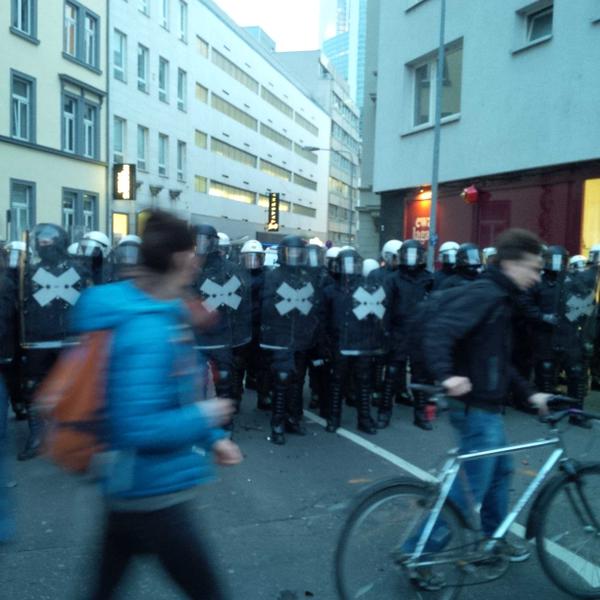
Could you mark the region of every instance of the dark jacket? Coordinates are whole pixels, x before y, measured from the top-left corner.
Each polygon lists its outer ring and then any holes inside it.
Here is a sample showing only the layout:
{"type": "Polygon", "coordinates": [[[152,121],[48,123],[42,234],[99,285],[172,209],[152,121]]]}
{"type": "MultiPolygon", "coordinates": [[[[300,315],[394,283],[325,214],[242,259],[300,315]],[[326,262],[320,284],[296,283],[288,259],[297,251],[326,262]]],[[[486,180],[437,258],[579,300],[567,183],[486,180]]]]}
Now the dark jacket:
{"type": "Polygon", "coordinates": [[[423,342],[429,372],[440,382],[454,375],[464,376],[470,379],[473,387],[472,392],[460,398],[471,405],[499,412],[506,401],[511,388],[515,388],[527,398],[533,391],[512,366],[512,331],[513,299],[520,291],[498,268],[489,268],[480,279],[465,287],[465,293],[453,296],[440,309],[435,318],[423,325],[424,337],[423,342]]]}
{"type": "Polygon", "coordinates": [[[453,276],[455,274],[455,270],[453,266],[444,265],[441,269],[437,270],[433,275],[433,291],[439,290],[446,280],[453,276]]]}
{"type": "Polygon", "coordinates": [[[434,289],[439,290],[443,290],[466,285],[471,283],[479,278],[479,274],[466,273],[458,271],[447,277],[434,289]]]}

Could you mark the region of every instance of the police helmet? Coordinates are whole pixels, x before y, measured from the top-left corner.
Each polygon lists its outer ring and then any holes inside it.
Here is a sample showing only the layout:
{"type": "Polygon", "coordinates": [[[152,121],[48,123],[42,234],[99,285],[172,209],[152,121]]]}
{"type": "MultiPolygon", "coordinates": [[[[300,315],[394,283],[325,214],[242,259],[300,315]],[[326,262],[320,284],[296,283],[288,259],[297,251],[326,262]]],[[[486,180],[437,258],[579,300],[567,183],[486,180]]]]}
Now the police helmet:
{"type": "Polygon", "coordinates": [[[79,243],[78,254],[88,257],[96,257],[101,256],[106,259],[110,251],[111,247],[110,241],[107,235],[99,231],[90,231],[84,235],[79,243]]]}
{"type": "Polygon", "coordinates": [[[480,249],[475,243],[462,243],[456,253],[456,264],[457,268],[464,268],[472,270],[481,268],[482,262],[482,258],[480,249]]]}
{"type": "Polygon", "coordinates": [[[306,248],[307,250],[307,266],[314,268],[318,268],[324,266],[325,256],[325,251],[324,246],[314,243],[309,243],[306,248]]]}
{"type": "Polygon", "coordinates": [[[48,223],[40,223],[33,228],[30,238],[31,238],[35,251],[43,262],[56,263],[65,258],[67,254],[67,250],[69,243],[69,238],[67,232],[61,227],[57,225],[48,223]]]}
{"type": "Polygon", "coordinates": [[[306,262],[306,245],[304,241],[301,237],[294,235],[287,235],[278,243],[278,263],[283,266],[295,267],[304,266],[306,262]]]}
{"type": "Polygon", "coordinates": [[[125,235],[119,242],[114,250],[114,261],[116,264],[132,266],[139,264],[141,256],[140,257],[141,238],[135,235],[125,235]]]}
{"type": "Polygon", "coordinates": [[[598,265],[600,264],[600,244],[595,244],[591,247],[588,258],[588,263],[598,265]]]}
{"type": "Polygon", "coordinates": [[[423,246],[420,241],[413,239],[409,239],[402,243],[399,253],[399,259],[400,265],[410,268],[410,269],[419,267],[425,265],[425,251],[423,246]]]}
{"type": "Polygon", "coordinates": [[[248,240],[243,245],[240,251],[240,261],[245,268],[249,270],[255,270],[263,267],[265,259],[265,251],[261,243],[257,240],[248,240]]]}
{"type": "Polygon", "coordinates": [[[456,264],[456,254],[459,248],[459,243],[452,241],[446,241],[440,246],[439,253],[439,261],[443,264],[452,265],[456,264]]]}
{"type": "Polygon", "coordinates": [[[543,255],[544,263],[544,270],[550,272],[561,272],[567,269],[568,254],[567,250],[563,247],[559,245],[549,245],[546,249],[543,255]]]}
{"type": "Polygon", "coordinates": [[[325,259],[327,268],[330,273],[337,273],[338,264],[336,259],[340,251],[340,248],[336,246],[332,246],[326,251],[325,255],[325,259]]]}
{"type": "Polygon", "coordinates": [[[206,224],[201,224],[195,227],[196,233],[196,254],[200,256],[204,256],[212,254],[218,251],[219,238],[216,230],[213,226],[206,224]]]}
{"type": "Polygon", "coordinates": [[[376,259],[368,258],[363,261],[362,269],[362,273],[364,277],[368,277],[372,272],[379,268],[379,264],[376,259]]]}
{"type": "Polygon", "coordinates": [[[362,259],[357,251],[352,248],[347,248],[340,251],[337,257],[338,271],[342,276],[353,276],[362,274],[362,259]]]}
{"type": "Polygon", "coordinates": [[[399,258],[399,252],[402,245],[402,241],[396,239],[392,239],[387,241],[383,246],[381,252],[381,257],[385,263],[389,267],[393,267],[397,266],[399,258]]]}
{"type": "Polygon", "coordinates": [[[569,269],[572,271],[585,271],[587,267],[587,260],[585,256],[581,255],[575,255],[569,259],[569,269]]]}

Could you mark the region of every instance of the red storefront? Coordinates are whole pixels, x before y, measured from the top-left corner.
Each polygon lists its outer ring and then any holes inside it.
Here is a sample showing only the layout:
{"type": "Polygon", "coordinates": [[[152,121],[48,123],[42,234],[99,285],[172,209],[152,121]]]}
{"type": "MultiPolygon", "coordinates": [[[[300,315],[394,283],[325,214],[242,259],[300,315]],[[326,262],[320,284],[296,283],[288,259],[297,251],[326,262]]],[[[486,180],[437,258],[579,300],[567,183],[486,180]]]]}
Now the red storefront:
{"type": "MultiPolygon", "coordinates": [[[[507,227],[521,227],[533,231],[548,243],[564,245],[572,254],[585,253],[593,243],[600,243],[600,160],[544,169],[537,169],[441,184],[437,216],[439,241],[453,240],[459,242],[473,241],[483,247],[493,245],[496,236],[507,227]],[[466,188],[470,188],[468,195],[463,193],[466,188]]],[[[404,239],[415,238],[427,242],[429,236],[430,194],[426,188],[405,191],[404,239]]]]}

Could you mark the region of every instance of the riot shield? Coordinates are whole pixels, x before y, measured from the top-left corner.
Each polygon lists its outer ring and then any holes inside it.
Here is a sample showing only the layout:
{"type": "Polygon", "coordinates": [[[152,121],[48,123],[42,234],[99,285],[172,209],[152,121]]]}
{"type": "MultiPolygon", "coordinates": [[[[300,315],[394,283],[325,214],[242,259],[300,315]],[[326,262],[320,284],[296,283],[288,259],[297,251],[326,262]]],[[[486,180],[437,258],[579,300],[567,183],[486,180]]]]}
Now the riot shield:
{"type": "Polygon", "coordinates": [[[564,279],[563,292],[563,326],[574,331],[579,341],[585,344],[593,344],[595,335],[598,287],[598,272],[596,268],[591,268],[584,271],[568,273],[564,279]]]}
{"type": "Polygon", "coordinates": [[[385,287],[372,279],[356,276],[345,282],[336,283],[336,291],[331,308],[331,318],[338,336],[337,343],[340,354],[348,356],[384,354],[386,332],[388,331],[388,294],[385,287]]]}
{"type": "Polygon", "coordinates": [[[276,269],[266,272],[263,292],[261,318],[261,347],[273,350],[291,350],[296,351],[309,349],[314,343],[317,330],[322,323],[323,310],[322,291],[318,284],[316,271],[302,267],[289,267],[283,265],[276,269]]]}
{"type": "Polygon", "coordinates": [[[252,317],[251,280],[249,272],[241,267],[216,253],[209,254],[196,283],[196,291],[200,296],[206,310],[210,313],[217,313],[217,318],[205,329],[197,333],[197,347],[204,350],[212,350],[222,348],[238,347],[250,343],[252,336],[252,317]]]}

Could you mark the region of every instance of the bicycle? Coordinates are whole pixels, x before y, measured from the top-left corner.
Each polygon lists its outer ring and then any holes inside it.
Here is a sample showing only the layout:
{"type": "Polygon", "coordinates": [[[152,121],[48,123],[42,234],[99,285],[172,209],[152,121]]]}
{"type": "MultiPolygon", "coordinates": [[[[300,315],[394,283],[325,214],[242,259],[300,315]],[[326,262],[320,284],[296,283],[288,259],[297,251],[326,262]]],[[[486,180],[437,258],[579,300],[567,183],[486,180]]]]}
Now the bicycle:
{"type": "MultiPolygon", "coordinates": [[[[405,477],[382,481],[366,489],[354,502],[338,543],[335,560],[335,573],[338,592],[343,600],[431,599],[448,600],[456,598],[462,587],[488,582],[500,578],[508,570],[509,558],[502,551],[502,542],[528,501],[535,496],[524,531],[527,541],[535,537],[539,559],[546,574],[563,592],[579,598],[600,598],[600,463],[580,464],[568,456],[558,424],[571,414],[588,421],[600,421],[600,416],[573,408],[576,399],[554,395],[549,404],[554,411],[541,418],[550,428],[550,437],[489,450],[459,454],[458,450],[451,450],[441,470],[430,482],[405,477]],[[504,455],[546,446],[554,448],[551,454],[490,539],[478,538],[472,519],[457,508],[448,495],[463,462],[480,458],[504,455]],[[546,482],[548,476],[557,464],[560,471],[546,482]]],[[[427,393],[430,405],[442,406],[446,401],[443,387],[412,384],[412,388],[427,393]]]]}

